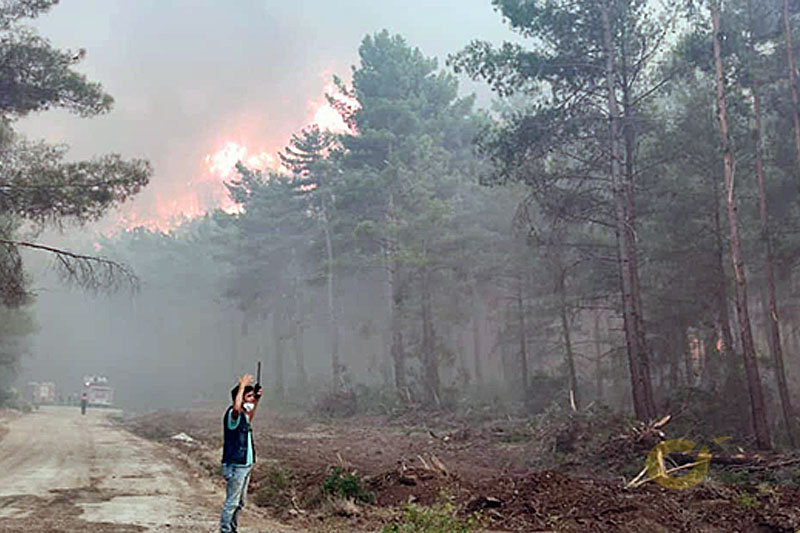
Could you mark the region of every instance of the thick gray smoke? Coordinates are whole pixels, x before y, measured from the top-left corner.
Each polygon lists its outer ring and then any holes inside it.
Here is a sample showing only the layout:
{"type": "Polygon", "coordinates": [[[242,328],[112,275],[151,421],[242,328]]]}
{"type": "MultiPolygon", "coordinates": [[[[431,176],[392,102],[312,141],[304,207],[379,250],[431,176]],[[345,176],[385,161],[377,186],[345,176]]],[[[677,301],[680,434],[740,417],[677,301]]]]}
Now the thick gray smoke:
{"type": "MultiPolygon", "coordinates": [[[[173,216],[219,206],[223,192],[220,176],[209,176],[207,157],[230,141],[245,145],[252,153],[280,151],[291,134],[311,122],[334,73],[347,78],[361,39],[384,28],[402,35],[426,55],[441,59],[476,37],[494,41],[512,38],[487,0],[415,0],[400,2],[302,0],[298,2],[195,0],[86,0],[63,2],[35,22],[36,29],[59,47],[87,50],[79,69],[114,96],[116,103],[110,115],[86,120],[52,111],[25,119],[18,129],[30,137],[69,144],[76,159],[109,152],[150,159],[156,170],[149,187],[130,204],[91,227],[46,236],[49,243],[91,251],[97,232],[107,233],[138,221],[163,223],[173,216]]],[[[31,342],[31,355],[23,360],[20,384],[30,380],[55,381],[63,394],[76,391],[84,373],[107,373],[115,382],[120,402],[146,407],[225,395],[225,385],[257,356],[253,332],[237,345],[232,340],[243,326],[235,314],[221,315],[214,301],[215,287],[191,288],[181,297],[194,300],[190,316],[185,303],[150,299],[148,290],[158,286],[160,280],[144,279],[145,292],[133,302],[124,296],[96,299],[65,288],[42,271],[33,258],[29,263],[39,297],[33,313],[40,329],[31,342]],[[198,382],[188,383],[197,374],[204,376],[198,382]]],[[[467,83],[462,87],[467,91],[487,89],[467,83]]]]}

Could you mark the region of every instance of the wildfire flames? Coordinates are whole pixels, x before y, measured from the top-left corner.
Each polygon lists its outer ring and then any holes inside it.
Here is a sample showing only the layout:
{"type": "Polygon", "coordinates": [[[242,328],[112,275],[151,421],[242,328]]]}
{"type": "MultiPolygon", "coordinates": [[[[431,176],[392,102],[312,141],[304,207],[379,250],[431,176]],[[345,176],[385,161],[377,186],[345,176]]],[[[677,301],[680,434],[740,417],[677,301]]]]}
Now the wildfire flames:
{"type": "MultiPolygon", "coordinates": [[[[316,125],[323,130],[328,130],[334,133],[345,133],[350,132],[350,129],[345,123],[339,113],[332,107],[324,96],[309,103],[312,118],[310,122],[312,125],[316,125]]],[[[330,83],[325,88],[324,94],[338,94],[338,90],[334,84],[330,83]]],[[[340,94],[338,96],[345,99],[348,104],[355,106],[357,102],[340,94]]]]}
{"type": "MultiPolygon", "coordinates": [[[[159,187],[156,178],[151,186],[153,197],[148,203],[143,198],[124,208],[117,219],[117,226],[129,229],[142,226],[155,230],[167,231],[188,219],[202,216],[210,210],[219,208],[229,213],[236,212],[240,207],[231,201],[224,184],[236,178],[236,165],[239,161],[249,168],[263,171],[280,170],[280,162],[275,152],[287,141],[274,142],[254,141],[245,135],[237,135],[235,140],[218,141],[196,166],[193,176],[182,184],[166,183],[159,187]]],[[[335,86],[329,84],[325,89],[323,95],[307,102],[308,113],[306,124],[315,125],[338,134],[349,131],[338,112],[330,106],[324,94],[337,92],[335,86]]],[[[251,131],[259,131],[254,126],[251,131]]]]}
{"type": "Polygon", "coordinates": [[[210,175],[219,179],[227,180],[232,178],[235,172],[235,165],[239,162],[252,169],[266,170],[275,167],[275,158],[267,152],[263,152],[255,154],[249,154],[246,146],[229,141],[220,149],[213,154],[206,155],[205,159],[210,175]]]}

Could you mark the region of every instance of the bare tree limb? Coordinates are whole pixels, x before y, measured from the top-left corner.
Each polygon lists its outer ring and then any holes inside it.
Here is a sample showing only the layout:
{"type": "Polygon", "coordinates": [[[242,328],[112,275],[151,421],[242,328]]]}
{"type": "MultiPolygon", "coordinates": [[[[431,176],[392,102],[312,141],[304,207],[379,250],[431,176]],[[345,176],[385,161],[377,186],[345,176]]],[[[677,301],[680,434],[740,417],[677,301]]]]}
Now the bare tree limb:
{"type": "Polygon", "coordinates": [[[24,241],[5,239],[0,238],[0,244],[10,247],[19,247],[33,249],[50,253],[55,255],[55,268],[64,281],[93,292],[112,292],[127,286],[133,293],[140,289],[139,279],[129,267],[121,263],[98,256],[80,254],[46,245],[24,241]]]}

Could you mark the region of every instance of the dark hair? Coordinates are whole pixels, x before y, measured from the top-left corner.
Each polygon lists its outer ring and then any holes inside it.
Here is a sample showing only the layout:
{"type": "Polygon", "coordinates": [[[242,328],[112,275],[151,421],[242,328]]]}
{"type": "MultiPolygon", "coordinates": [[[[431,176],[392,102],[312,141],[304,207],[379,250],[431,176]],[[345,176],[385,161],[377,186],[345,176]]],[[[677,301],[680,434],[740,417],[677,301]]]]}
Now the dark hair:
{"type": "MultiPolygon", "coordinates": [[[[235,401],[237,395],[239,390],[239,385],[237,384],[231,391],[231,395],[232,401],[235,401]]],[[[255,390],[253,386],[251,385],[247,385],[244,389],[243,396],[247,394],[247,393],[255,390]]]]}

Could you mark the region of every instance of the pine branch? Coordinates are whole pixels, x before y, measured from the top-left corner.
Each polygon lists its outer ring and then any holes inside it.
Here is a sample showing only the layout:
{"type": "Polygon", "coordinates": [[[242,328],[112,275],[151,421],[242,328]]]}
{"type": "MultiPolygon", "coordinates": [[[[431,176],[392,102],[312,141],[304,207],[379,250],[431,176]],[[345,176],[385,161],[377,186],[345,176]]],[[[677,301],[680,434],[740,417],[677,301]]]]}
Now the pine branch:
{"type": "Polygon", "coordinates": [[[113,292],[127,285],[133,293],[140,289],[139,279],[129,267],[123,264],[103,257],[80,254],[46,245],[24,241],[0,239],[0,244],[33,249],[53,254],[56,258],[56,269],[64,281],[74,284],[80,288],[94,292],[113,292]]]}

